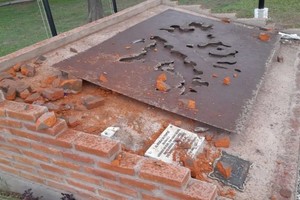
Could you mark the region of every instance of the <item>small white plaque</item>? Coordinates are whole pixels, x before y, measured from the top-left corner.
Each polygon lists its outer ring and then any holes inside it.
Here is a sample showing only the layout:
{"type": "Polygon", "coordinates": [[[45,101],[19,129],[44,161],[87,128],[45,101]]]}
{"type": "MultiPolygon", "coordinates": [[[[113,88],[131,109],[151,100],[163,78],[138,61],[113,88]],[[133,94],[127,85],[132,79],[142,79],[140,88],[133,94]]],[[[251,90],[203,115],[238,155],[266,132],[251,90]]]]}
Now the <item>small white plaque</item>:
{"type": "Polygon", "coordinates": [[[109,137],[109,138],[113,137],[116,132],[120,130],[120,128],[118,127],[109,127],[105,129],[101,134],[101,136],[109,137]]]}
{"type": "Polygon", "coordinates": [[[171,124],[169,124],[169,125],[145,153],[145,156],[161,160],[165,162],[170,163],[174,162],[173,159],[173,154],[174,148],[175,148],[178,141],[185,142],[183,143],[189,144],[190,148],[187,152],[187,154],[193,158],[203,149],[205,137],[200,137],[196,134],[191,132],[175,126],[171,124]]]}

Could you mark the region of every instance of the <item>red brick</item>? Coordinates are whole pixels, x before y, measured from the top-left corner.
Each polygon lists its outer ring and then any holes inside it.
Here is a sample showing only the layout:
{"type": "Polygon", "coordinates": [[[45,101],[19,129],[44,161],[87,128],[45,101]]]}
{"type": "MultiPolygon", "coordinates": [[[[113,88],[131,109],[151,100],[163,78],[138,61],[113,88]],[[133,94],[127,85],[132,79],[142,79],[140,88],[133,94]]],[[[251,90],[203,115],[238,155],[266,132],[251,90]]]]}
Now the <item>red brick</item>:
{"type": "Polygon", "coordinates": [[[41,137],[35,135],[21,130],[13,129],[9,129],[10,133],[14,135],[15,135],[29,139],[37,141],[40,141],[41,139],[41,137]]]}
{"type": "Polygon", "coordinates": [[[57,135],[66,129],[67,129],[67,125],[65,121],[66,120],[61,119],[57,119],[57,121],[55,125],[53,127],[45,129],[39,130],[37,130],[35,125],[31,124],[24,124],[25,128],[31,131],[37,132],[39,133],[43,133],[49,135],[55,136],[57,135]]]}
{"type": "Polygon", "coordinates": [[[86,95],[88,96],[83,97],[82,99],[82,103],[88,110],[99,107],[99,106],[103,105],[104,101],[104,98],[100,96],[86,95]]]}
{"type": "Polygon", "coordinates": [[[64,90],[60,88],[47,88],[49,89],[45,89],[42,93],[42,96],[51,101],[56,101],[54,100],[62,99],[64,96],[64,90]]]}
{"type": "Polygon", "coordinates": [[[118,195],[112,192],[110,192],[103,190],[99,189],[98,192],[100,196],[106,197],[111,199],[120,200],[128,200],[128,198],[120,195],[118,195]]]}
{"type": "Polygon", "coordinates": [[[49,179],[60,182],[63,182],[63,178],[60,177],[62,176],[58,175],[49,173],[42,171],[38,171],[38,175],[46,179],[49,179]]]}
{"type": "Polygon", "coordinates": [[[8,100],[12,100],[12,101],[16,99],[16,88],[12,86],[8,88],[6,95],[6,99],[8,100]]]}
{"type": "Polygon", "coordinates": [[[40,163],[28,158],[23,157],[14,155],[13,158],[16,162],[30,166],[39,166],[40,163]]]}
{"type": "Polygon", "coordinates": [[[40,117],[43,113],[47,112],[47,108],[42,106],[35,105],[31,105],[23,103],[10,101],[5,101],[5,104],[3,105],[6,111],[7,116],[17,119],[28,121],[36,121],[38,117],[40,117]]]}
{"type": "Polygon", "coordinates": [[[35,74],[35,68],[32,66],[25,64],[27,65],[22,65],[21,68],[21,74],[23,74],[25,76],[29,77],[33,77],[35,74]]]}
{"type": "Polygon", "coordinates": [[[81,134],[75,141],[74,143],[77,150],[96,155],[103,157],[107,157],[109,158],[120,151],[120,145],[119,143],[103,137],[95,135],[87,134],[81,134]]]}
{"type": "Polygon", "coordinates": [[[215,185],[197,180],[194,180],[189,183],[184,191],[176,191],[166,190],[165,193],[169,196],[173,197],[180,200],[214,200],[217,196],[217,188],[215,185]]]}
{"type": "Polygon", "coordinates": [[[155,197],[151,195],[146,194],[142,194],[142,199],[145,200],[167,200],[171,198],[169,198],[164,199],[157,197],[155,197]]]}
{"type": "Polygon", "coordinates": [[[11,127],[16,128],[20,128],[22,127],[22,123],[18,121],[7,119],[5,119],[1,118],[0,121],[0,125],[11,127]]]}
{"type": "Polygon", "coordinates": [[[60,156],[61,155],[60,151],[61,152],[60,150],[43,145],[45,146],[43,146],[38,144],[32,143],[31,146],[32,149],[39,152],[42,152],[52,155],[60,156]]]}
{"type": "Polygon", "coordinates": [[[186,184],[190,177],[190,173],[189,169],[182,167],[172,165],[161,161],[149,159],[145,159],[142,163],[139,176],[145,179],[164,184],[177,187],[181,187],[186,184]]]}
{"type": "Polygon", "coordinates": [[[101,184],[100,183],[100,179],[98,178],[93,178],[86,175],[81,174],[76,172],[70,172],[70,177],[74,179],[77,179],[82,182],[86,182],[91,183],[97,185],[101,184]]]}
{"type": "Polygon", "coordinates": [[[104,182],[103,184],[105,188],[110,189],[108,190],[113,190],[122,194],[134,197],[137,197],[138,196],[138,192],[134,190],[128,188],[114,183],[104,182]]]}
{"type": "Polygon", "coordinates": [[[10,161],[2,158],[0,158],[0,163],[6,165],[11,165],[10,161]]]}
{"type": "Polygon", "coordinates": [[[27,172],[31,172],[31,173],[35,172],[35,169],[34,168],[23,165],[17,163],[13,163],[13,167],[20,170],[27,172]]]}
{"type": "Polygon", "coordinates": [[[70,142],[66,141],[67,142],[56,139],[48,138],[41,138],[41,140],[43,143],[52,145],[66,148],[72,148],[72,144],[70,142]]]}
{"type": "Polygon", "coordinates": [[[64,80],[60,83],[60,87],[61,87],[67,92],[76,92],[76,93],[81,91],[82,89],[82,79],[67,79],[69,80],[64,80]]]}
{"type": "Polygon", "coordinates": [[[129,186],[132,186],[134,188],[138,188],[148,191],[152,191],[158,188],[155,185],[146,183],[144,182],[132,179],[124,178],[125,177],[120,177],[119,179],[121,184],[129,186]]]}
{"type": "Polygon", "coordinates": [[[94,164],[94,160],[91,158],[83,156],[80,156],[80,155],[67,152],[62,152],[62,156],[65,158],[73,160],[79,162],[87,164],[94,164]]]}
{"type": "Polygon", "coordinates": [[[52,127],[56,124],[57,118],[56,119],[56,115],[53,111],[51,112],[47,112],[43,114],[37,119],[36,124],[36,130],[40,130],[47,129],[52,127]]]}
{"type": "Polygon", "coordinates": [[[87,184],[82,184],[77,181],[74,181],[70,179],[67,179],[67,181],[70,185],[74,185],[73,186],[78,188],[81,189],[92,192],[95,192],[96,190],[96,188],[91,186],[85,185],[87,184]]]}
{"type": "Polygon", "coordinates": [[[11,146],[5,145],[7,144],[1,144],[0,142],[0,149],[3,150],[9,151],[21,154],[21,151],[17,148],[11,146]]]}
{"type": "Polygon", "coordinates": [[[49,171],[63,175],[65,175],[65,171],[56,167],[55,167],[48,165],[44,164],[40,164],[41,168],[47,171],[49,171]]]}
{"type": "Polygon", "coordinates": [[[10,173],[11,174],[18,175],[19,174],[18,170],[17,170],[12,167],[1,165],[0,166],[0,171],[4,171],[10,173]]]}
{"type": "Polygon", "coordinates": [[[111,180],[116,180],[116,176],[114,174],[110,173],[100,170],[88,167],[84,167],[84,171],[91,175],[92,175],[100,177],[111,180]]]}
{"type": "Polygon", "coordinates": [[[107,163],[99,162],[98,165],[101,168],[103,168],[121,173],[127,174],[130,175],[134,175],[135,173],[134,168],[136,165],[143,157],[136,155],[124,152],[121,152],[112,163],[108,164],[107,163]]]}
{"type": "Polygon", "coordinates": [[[30,97],[30,91],[27,89],[26,89],[22,91],[18,93],[18,94],[21,99],[26,99],[29,95],[30,97]]]}
{"type": "Polygon", "coordinates": [[[46,162],[49,162],[49,158],[43,155],[36,153],[24,150],[22,150],[23,154],[29,157],[39,160],[46,162]]]}
{"type": "Polygon", "coordinates": [[[77,189],[76,191],[74,188],[64,184],[61,184],[62,182],[59,183],[51,181],[48,180],[47,183],[48,186],[55,188],[61,191],[61,190],[68,193],[73,193],[73,194],[77,193],[77,189]]]}
{"type": "Polygon", "coordinates": [[[25,147],[29,148],[31,145],[29,142],[17,139],[8,139],[8,141],[9,143],[14,144],[21,147],[25,147]]]}
{"type": "Polygon", "coordinates": [[[24,100],[26,103],[33,103],[34,101],[41,100],[43,99],[39,93],[34,93],[30,95],[24,100]]]}
{"type": "Polygon", "coordinates": [[[78,171],[80,170],[80,166],[78,165],[76,165],[70,162],[59,160],[54,160],[52,161],[53,163],[54,164],[61,167],[70,169],[78,171]]]}

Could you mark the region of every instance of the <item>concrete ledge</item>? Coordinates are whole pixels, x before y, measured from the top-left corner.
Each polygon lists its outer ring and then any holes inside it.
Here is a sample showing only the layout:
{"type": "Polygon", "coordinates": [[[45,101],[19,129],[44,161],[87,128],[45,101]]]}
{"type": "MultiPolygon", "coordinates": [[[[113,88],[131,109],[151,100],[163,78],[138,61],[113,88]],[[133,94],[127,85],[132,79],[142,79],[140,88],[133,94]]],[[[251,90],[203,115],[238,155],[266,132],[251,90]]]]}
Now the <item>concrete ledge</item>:
{"type": "Polygon", "coordinates": [[[32,59],[38,56],[53,50],[87,36],[97,32],[112,25],[119,23],[125,20],[145,11],[149,9],[157,6],[161,4],[161,0],[148,0],[145,2],[137,5],[126,9],[117,13],[88,24],[58,35],[58,36],[42,41],[7,55],[0,58],[0,70],[4,70],[17,63],[32,59]]]}

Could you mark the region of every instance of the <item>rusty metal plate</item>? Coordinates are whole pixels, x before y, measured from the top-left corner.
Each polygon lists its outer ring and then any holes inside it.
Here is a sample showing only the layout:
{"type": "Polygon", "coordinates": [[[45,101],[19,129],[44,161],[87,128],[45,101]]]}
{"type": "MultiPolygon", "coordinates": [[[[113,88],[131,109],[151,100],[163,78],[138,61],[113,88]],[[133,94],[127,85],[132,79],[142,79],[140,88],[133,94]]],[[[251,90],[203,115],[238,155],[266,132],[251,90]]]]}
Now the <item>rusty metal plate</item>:
{"type": "Polygon", "coordinates": [[[247,102],[252,98],[265,71],[265,67],[277,38],[275,35],[271,35],[271,40],[264,42],[258,39],[260,30],[239,25],[225,23],[173,10],[167,10],[122,32],[102,43],[57,64],[54,67],[93,83],[165,110],[223,129],[234,132],[245,110],[247,102]],[[227,76],[225,82],[230,84],[224,84],[224,80],[227,76]]]}

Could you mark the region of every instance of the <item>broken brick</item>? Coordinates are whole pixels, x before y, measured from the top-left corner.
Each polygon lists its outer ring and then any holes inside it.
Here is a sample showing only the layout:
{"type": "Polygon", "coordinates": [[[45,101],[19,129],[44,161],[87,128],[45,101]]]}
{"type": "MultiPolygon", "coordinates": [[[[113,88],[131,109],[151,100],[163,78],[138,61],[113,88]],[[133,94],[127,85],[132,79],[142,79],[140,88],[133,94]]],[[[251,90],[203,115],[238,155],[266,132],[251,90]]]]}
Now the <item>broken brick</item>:
{"type": "Polygon", "coordinates": [[[40,130],[50,128],[54,126],[57,120],[56,116],[54,112],[46,112],[48,113],[44,113],[41,117],[39,117],[36,123],[36,130],[40,130]]]}
{"type": "Polygon", "coordinates": [[[258,37],[261,41],[269,41],[270,39],[270,35],[266,33],[260,33],[258,37]]]}
{"type": "Polygon", "coordinates": [[[29,95],[25,100],[26,103],[32,103],[36,101],[41,99],[42,98],[40,94],[39,93],[36,93],[29,95]]]}
{"type": "Polygon", "coordinates": [[[28,77],[33,77],[35,74],[35,68],[29,65],[22,65],[21,68],[21,74],[28,77]]]}
{"type": "Polygon", "coordinates": [[[10,73],[6,72],[1,72],[0,75],[0,81],[4,80],[5,79],[13,79],[13,77],[10,73]]]}
{"type": "Polygon", "coordinates": [[[82,101],[83,105],[88,109],[92,109],[98,107],[103,104],[104,98],[99,96],[88,95],[84,97],[83,96],[82,101]]]}
{"type": "Polygon", "coordinates": [[[19,97],[23,99],[26,99],[29,95],[30,97],[30,91],[27,89],[23,90],[23,91],[19,93],[19,97]]]}
{"type": "Polygon", "coordinates": [[[56,101],[54,100],[62,99],[64,96],[64,90],[61,88],[47,88],[49,89],[45,89],[42,93],[42,96],[51,101],[56,101]]]}
{"type": "Polygon", "coordinates": [[[52,75],[54,76],[48,76],[43,82],[43,83],[48,85],[52,84],[53,81],[59,77],[56,75],[52,75]]]}
{"type": "Polygon", "coordinates": [[[7,91],[10,86],[15,86],[16,82],[16,81],[9,79],[5,79],[1,81],[0,84],[0,88],[4,90],[5,91],[7,91]]]}
{"type": "Polygon", "coordinates": [[[157,81],[156,84],[156,89],[160,91],[167,92],[172,88],[169,86],[169,85],[162,81],[157,81]]]}
{"type": "Polygon", "coordinates": [[[228,179],[231,175],[232,168],[226,164],[220,161],[218,161],[216,165],[217,170],[219,171],[222,176],[226,179],[228,179]]]}
{"type": "Polygon", "coordinates": [[[230,77],[225,77],[223,81],[224,86],[225,85],[229,85],[231,82],[230,77]]]}
{"type": "Polygon", "coordinates": [[[105,75],[101,74],[99,77],[99,81],[104,83],[108,82],[108,80],[105,75]]]}
{"type": "Polygon", "coordinates": [[[57,88],[60,86],[61,80],[62,79],[59,78],[55,79],[52,83],[52,87],[57,88]]]}
{"type": "Polygon", "coordinates": [[[16,96],[16,88],[14,87],[9,87],[6,94],[6,99],[9,100],[15,100],[16,96]]]}
{"type": "Polygon", "coordinates": [[[220,148],[218,147],[228,148],[230,145],[230,141],[229,137],[225,136],[227,137],[223,137],[218,139],[214,141],[214,146],[220,148]]]}
{"type": "Polygon", "coordinates": [[[21,63],[19,63],[15,64],[12,68],[13,68],[15,72],[19,72],[21,69],[21,63]]]}
{"type": "Polygon", "coordinates": [[[15,77],[16,76],[16,72],[13,68],[9,68],[11,69],[7,70],[7,74],[8,72],[11,76],[15,77]]]}
{"type": "Polygon", "coordinates": [[[71,116],[67,118],[66,119],[67,125],[72,128],[75,127],[80,124],[80,122],[77,117],[71,116]]]}
{"type": "Polygon", "coordinates": [[[43,105],[43,106],[47,107],[49,111],[59,111],[60,106],[59,108],[59,106],[52,103],[47,103],[43,105]]]}
{"type": "Polygon", "coordinates": [[[15,82],[15,83],[14,87],[15,85],[17,92],[17,94],[19,97],[24,90],[28,90],[29,92],[31,91],[31,87],[27,84],[23,82],[19,81],[17,82],[15,82]]]}
{"type": "Polygon", "coordinates": [[[82,89],[82,79],[67,79],[69,80],[65,80],[60,83],[60,87],[64,89],[66,93],[67,92],[77,93],[80,92],[82,89]]]}

